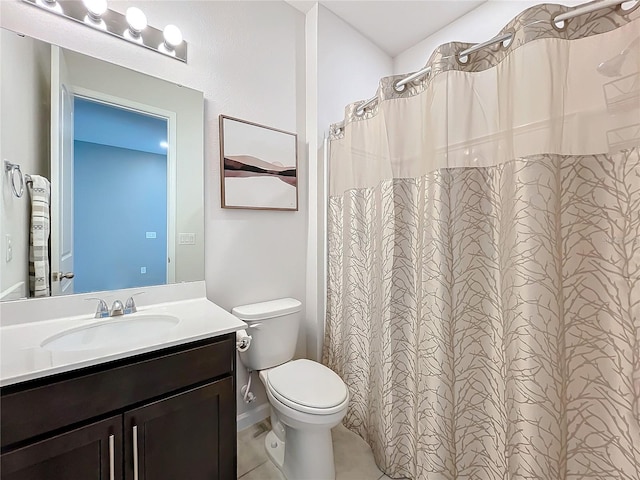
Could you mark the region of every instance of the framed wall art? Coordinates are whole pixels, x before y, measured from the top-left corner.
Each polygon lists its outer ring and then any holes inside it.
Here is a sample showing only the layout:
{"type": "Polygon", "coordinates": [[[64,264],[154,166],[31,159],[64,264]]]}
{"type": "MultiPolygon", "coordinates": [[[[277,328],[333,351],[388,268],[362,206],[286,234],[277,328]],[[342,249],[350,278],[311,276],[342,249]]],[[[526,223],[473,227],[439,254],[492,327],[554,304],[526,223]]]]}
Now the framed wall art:
{"type": "Polygon", "coordinates": [[[297,134],[292,133],[220,114],[221,200],[222,208],[256,209],[269,210],[298,210],[297,134]]]}

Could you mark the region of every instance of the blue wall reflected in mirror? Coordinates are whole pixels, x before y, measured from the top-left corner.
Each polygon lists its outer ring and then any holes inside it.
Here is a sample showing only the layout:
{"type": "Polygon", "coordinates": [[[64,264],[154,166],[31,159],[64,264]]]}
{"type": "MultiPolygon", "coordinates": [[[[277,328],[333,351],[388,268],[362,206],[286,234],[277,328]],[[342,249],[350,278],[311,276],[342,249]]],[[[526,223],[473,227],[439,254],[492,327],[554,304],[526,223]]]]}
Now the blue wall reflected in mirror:
{"type": "Polygon", "coordinates": [[[163,284],[167,280],[167,119],[80,97],[74,97],[74,219],[75,293],[163,284]]]}

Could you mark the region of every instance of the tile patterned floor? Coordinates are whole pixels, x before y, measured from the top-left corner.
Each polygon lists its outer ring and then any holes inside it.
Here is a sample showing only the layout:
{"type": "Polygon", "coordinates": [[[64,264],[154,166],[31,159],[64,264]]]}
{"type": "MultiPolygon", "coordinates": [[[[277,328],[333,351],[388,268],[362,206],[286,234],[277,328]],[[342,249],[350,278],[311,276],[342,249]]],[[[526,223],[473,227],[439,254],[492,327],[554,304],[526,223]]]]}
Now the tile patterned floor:
{"type": "MultiPolygon", "coordinates": [[[[334,456],[336,467],[336,480],[391,480],[376,467],[370,447],[361,438],[340,424],[332,432],[334,447],[334,456]]],[[[268,459],[264,449],[264,438],[270,427],[267,420],[242,431],[238,433],[238,479],[245,480],[284,480],[280,472],[268,459]]]]}

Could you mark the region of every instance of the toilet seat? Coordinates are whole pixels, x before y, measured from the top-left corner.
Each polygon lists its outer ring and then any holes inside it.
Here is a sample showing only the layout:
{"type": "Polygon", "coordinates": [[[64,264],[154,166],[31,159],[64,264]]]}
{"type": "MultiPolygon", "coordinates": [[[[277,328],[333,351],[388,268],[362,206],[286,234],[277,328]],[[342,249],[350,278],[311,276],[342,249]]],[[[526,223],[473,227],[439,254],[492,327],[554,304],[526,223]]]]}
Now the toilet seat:
{"type": "Polygon", "coordinates": [[[300,359],[283,364],[268,371],[267,380],[267,386],[270,392],[277,400],[295,410],[305,413],[320,415],[328,415],[341,411],[348,403],[348,391],[342,379],[334,372],[328,368],[316,362],[304,359],[300,359]]]}

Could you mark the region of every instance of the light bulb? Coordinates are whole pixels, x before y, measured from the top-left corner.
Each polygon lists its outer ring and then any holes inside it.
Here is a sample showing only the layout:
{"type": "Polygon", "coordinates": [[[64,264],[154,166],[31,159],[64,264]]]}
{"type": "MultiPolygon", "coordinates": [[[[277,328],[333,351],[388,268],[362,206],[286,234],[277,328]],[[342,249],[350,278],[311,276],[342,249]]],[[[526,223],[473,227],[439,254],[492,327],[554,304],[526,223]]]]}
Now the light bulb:
{"type": "Polygon", "coordinates": [[[129,25],[129,28],[134,35],[134,36],[138,36],[147,26],[147,20],[146,16],[143,11],[136,7],[129,7],[126,11],[126,19],[129,25]]]}
{"type": "Polygon", "coordinates": [[[179,28],[174,25],[168,25],[163,29],[164,41],[165,45],[168,50],[172,51],[176,47],[181,44],[183,40],[181,32],[179,28]]]}
{"type": "Polygon", "coordinates": [[[123,36],[126,40],[137,43],[137,44],[144,45],[143,38],[141,34],[136,34],[132,32],[130,28],[128,28],[123,32],[123,36]]]}
{"type": "Polygon", "coordinates": [[[39,6],[43,7],[55,13],[59,14],[63,14],[62,8],[60,4],[55,0],[36,0],[36,4],[39,6]]]}
{"type": "Polygon", "coordinates": [[[107,0],[83,0],[84,5],[87,9],[89,16],[95,20],[100,20],[101,16],[107,11],[107,0]]]}

